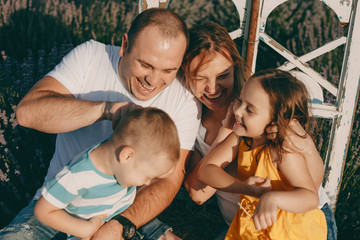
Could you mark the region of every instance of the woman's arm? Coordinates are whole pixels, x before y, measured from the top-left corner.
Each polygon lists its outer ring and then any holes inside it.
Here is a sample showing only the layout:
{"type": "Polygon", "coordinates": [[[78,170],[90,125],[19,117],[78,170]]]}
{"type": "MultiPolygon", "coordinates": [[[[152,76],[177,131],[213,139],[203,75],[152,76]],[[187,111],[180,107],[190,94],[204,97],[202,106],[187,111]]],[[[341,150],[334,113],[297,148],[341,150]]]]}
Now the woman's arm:
{"type": "Polygon", "coordinates": [[[59,231],[73,235],[82,238],[89,238],[100,228],[103,223],[102,219],[107,217],[107,214],[96,216],[88,220],[85,220],[74,217],[69,214],[64,210],[56,207],[47,201],[45,198],[41,197],[37,202],[34,209],[34,213],[37,218],[43,223],[59,231]]]}
{"type": "Polygon", "coordinates": [[[192,164],[192,166],[188,166],[189,170],[186,170],[190,172],[189,173],[184,181],[184,185],[193,201],[198,204],[200,205],[207,201],[216,191],[216,189],[209,186],[199,180],[197,176],[203,158],[201,154],[196,149],[191,155],[190,160],[190,164],[192,164]]]}

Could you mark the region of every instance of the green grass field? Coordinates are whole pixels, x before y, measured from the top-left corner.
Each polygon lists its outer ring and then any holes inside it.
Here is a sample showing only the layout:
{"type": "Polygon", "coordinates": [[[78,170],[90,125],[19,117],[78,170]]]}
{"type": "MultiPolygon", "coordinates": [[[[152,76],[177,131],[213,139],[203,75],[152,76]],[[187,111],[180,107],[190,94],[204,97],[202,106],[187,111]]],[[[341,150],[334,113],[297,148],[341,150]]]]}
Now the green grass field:
{"type": "MultiPolygon", "coordinates": [[[[79,43],[92,39],[111,44],[120,45],[122,35],[128,28],[131,21],[137,13],[138,1],[62,0],[40,0],[36,1],[20,0],[0,0],[0,217],[0,228],[6,225],[31,198],[43,181],[54,147],[55,136],[24,128],[16,124],[15,107],[33,84],[40,79],[56,65],[66,53],[79,43]]],[[[323,44],[340,36],[346,35],[347,29],[342,27],[334,14],[319,1],[297,1],[288,1],[271,14],[267,23],[266,32],[294,53],[299,56],[323,44]]],[[[358,184],[360,176],[360,155],[359,151],[360,109],[358,103],[339,197],[335,214],[339,231],[339,239],[360,239],[360,206],[360,185],[358,184]]],[[[165,211],[160,215],[160,219],[174,227],[175,233],[185,239],[213,239],[218,231],[224,224],[214,198],[202,206],[198,206],[189,200],[177,200],[165,211]]],[[[235,8],[230,1],[220,0],[211,1],[201,0],[173,0],[168,6],[184,18],[189,27],[204,20],[212,20],[228,28],[229,31],[234,30],[238,24],[235,8]]],[[[336,85],[340,74],[344,48],[341,48],[310,62],[311,66],[336,85]]],[[[260,43],[257,70],[280,65],[285,61],[264,45],[260,43]]],[[[316,136],[317,145],[321,155],[325,156],[330,126],[328,120],[320,120],[318,132],[316,136]]],[[[326,101],[333,102],[333,97],[326,95],[326,101]]]]}

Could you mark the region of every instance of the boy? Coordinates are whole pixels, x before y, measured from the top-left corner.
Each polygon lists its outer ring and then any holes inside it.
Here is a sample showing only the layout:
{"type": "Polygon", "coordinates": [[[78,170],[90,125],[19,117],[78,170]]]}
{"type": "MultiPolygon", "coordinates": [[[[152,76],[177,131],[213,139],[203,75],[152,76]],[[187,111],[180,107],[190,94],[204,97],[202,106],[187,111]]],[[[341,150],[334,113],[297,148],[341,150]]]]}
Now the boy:
{"type": "Polygon", "coordinates": [[[127,117],[121,119],[110,138],[78,155],[61,171],[51,180],[45,183],[41,198],[37,202],[34,211],[35,215],[40,221],[57,230],[81,238],[90,238],[103,224],[103,219],[108,220],[117,215],[131,205],[135,197],[136,186],[147,185],[154,179],[167,178],[175,169],[180,153],[180,145],[176,126],[169,116],[160,109],[148,107],[131,111],[127,117]]]}

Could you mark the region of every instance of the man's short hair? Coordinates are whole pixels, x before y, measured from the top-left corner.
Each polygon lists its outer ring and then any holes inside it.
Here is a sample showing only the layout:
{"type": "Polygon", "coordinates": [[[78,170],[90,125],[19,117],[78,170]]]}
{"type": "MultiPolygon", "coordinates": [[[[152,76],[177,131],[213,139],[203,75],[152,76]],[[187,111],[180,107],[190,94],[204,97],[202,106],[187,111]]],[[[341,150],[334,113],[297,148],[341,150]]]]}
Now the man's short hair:
{"type": "Polygon", "coordinates": [[[128,43],[127,52],[131,52],[132,47],[134,44],[139,33],[148,26],[152,25],[158,27],[161,33],[164,37],[171,38],[176,38],[182,34],[185,36],[187,44],[188,45],[189,34],[185,22],[177,14],[170,10],[162,8],[150,8],[140,13],[133,21],[128,32],[128,43]]]}

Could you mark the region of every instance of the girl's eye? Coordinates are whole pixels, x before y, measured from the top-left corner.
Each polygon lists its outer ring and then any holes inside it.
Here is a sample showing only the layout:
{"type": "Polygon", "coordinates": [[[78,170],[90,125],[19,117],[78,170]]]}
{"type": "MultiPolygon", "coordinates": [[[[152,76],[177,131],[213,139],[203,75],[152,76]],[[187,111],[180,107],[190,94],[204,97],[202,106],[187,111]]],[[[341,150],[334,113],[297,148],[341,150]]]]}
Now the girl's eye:
{"type": "Polygon", "coordinates": [[[253,113],[253,111],[248,107],[247,106],[246,111],[249,113],[253,113]]]}

